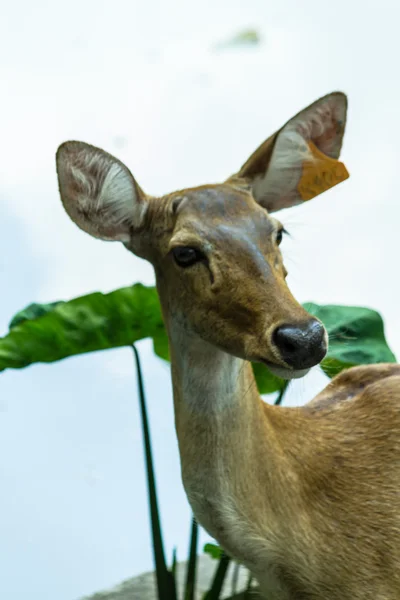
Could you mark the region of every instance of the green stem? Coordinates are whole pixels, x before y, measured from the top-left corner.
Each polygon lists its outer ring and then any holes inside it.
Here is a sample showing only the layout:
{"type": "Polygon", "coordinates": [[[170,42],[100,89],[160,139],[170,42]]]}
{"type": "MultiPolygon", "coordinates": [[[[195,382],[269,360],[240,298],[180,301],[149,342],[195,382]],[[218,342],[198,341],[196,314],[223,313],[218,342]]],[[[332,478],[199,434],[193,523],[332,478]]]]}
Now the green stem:
{"type": "Polygon", "coordinates": [[[158,600],[176,600],[176,595],[174,583],[174,579],[166,564],[158,505],[150,435],[143,380],[142,373],[138,351],[134,344],[132,346],[136,363],[138,388],[142,425],[147,477],[149,502],[151,522],[153,546],[153,553],[155,566],[158,595],[158,600]]]}
{"type": "Polygon", "coordinates": [[[219,600],[220,596],[225,579],[228,568],[231,560],[227,555],[223,554],[219,561],[219,564],[216,570],[212,584],[210,590],[204,595],[204,600],[219,600]]]}
{"type": "Polygon", "coordinates": [[[235,563],[234,566],[232,577],[232,595],[235,595],[237,592],[238,580],[239,574],[239,570],[240,566],[239,563],[235,563]]]}
{"type": "Polygon", "coordinates": [[[282,402],[285,394],[289,385],[289,381],[285,381],[285,382],[279,393],[279,394],[274,404],[276,405],[280,405],[282,402]]]}
{"type": "Polygon", "coordinates": [[[195,596],[196,575],[197,565],[197,551],[198,529],[198,525],[195,519],[193,517],[192,523],[189,552],[189,556],[187,564],[186,584],[185,585],[184,600],[194,600],[195,596]]]}
{"type": "Polygon", "coordinates": [[[249,572],[248,579],[246,589],[244,595],[245,598],[249,598],[250,597],[252,581],[253,581],[253,576],[249,572]]]}

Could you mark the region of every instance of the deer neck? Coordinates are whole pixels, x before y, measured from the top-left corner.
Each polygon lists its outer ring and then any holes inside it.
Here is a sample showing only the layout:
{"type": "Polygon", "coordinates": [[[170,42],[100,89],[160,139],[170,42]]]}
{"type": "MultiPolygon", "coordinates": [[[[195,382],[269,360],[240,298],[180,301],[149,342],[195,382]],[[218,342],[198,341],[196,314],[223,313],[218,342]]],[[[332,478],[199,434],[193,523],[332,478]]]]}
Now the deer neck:
{"type": "Polygon", "coordinates": [[[276,489],[278,473],[282,473],[277,439],[266,408],[259,395],[250,363],[223,352],[173,322],[169,321],[167,327],[169,333],[176,428],[180,453],[183,483],[196,518],[224,547],[234,555],[238,556],[238,540],[247,535],[251,540],[263,530],[263,519],[271,509],[271,490],[276,489]]]}

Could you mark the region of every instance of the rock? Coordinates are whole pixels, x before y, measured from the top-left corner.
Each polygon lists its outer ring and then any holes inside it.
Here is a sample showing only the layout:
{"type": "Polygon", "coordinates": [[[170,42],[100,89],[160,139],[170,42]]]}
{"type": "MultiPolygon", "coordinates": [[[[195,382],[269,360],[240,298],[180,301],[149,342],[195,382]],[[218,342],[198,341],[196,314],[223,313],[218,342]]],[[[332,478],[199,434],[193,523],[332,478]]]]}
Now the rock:
{"type": "MultiPolygon", "coordinates": [[[[99,592],[81,599],[82,600],[158,600],[157,596],[154,572],[148,572],[125,581],[111,589],[99,592]]],[[[197,571],[197,582],[195,600],[202,600],[204,594],[209,588],[213,578],[218,562],[206,555],[198,556],[197,571]]],[[[222,598],[232,598],[232,579],[235,565],[230,563],[223,590],[222,598]]],[[[177,564],[177,576],[179,599],[183,598],[182,591],[186,575],[186,562],[181,562],[177,564]]],[[[240,566],[237,581],[237,592],[245,591],[248,581],[248,570],[240,566]]],[[[243,596],[239,594],[233,598],[239,600],[243,596]]],[[[255,600],[257,596],[252,593],[251,596],[255,600]]]]}

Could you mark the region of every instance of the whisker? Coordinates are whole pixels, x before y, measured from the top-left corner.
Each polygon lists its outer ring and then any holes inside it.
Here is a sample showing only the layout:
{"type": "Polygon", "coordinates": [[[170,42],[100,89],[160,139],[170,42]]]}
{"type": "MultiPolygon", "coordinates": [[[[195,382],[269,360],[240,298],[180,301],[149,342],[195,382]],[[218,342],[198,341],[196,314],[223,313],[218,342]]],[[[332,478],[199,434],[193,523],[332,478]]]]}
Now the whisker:
{"type": "Polygon", "coordinates": [[[246,391],[243,395],[241,399],[243,401],[249,392],[251,388],[255,385],[256,385],[256,381],[255,378],[253,378],[250,383],[246,391]]]}

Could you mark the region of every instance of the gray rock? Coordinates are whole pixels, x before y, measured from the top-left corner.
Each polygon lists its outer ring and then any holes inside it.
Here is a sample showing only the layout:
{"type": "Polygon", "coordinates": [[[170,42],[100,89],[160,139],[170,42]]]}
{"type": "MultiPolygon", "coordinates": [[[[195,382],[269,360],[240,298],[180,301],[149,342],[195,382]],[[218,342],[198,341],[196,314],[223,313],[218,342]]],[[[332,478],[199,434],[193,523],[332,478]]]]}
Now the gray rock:
{"type": "MultiPolygon", "coordinates": [[[[154,572],[148,572],[133,578],[125,581],[111,589],[99,592],[81,599],[82,600],[158,600],[157,596],[154,572]]],[[[197,571],[197,582],[195,600],[202,600],[204,594],[209,588],[213,578],[218,562],[206,555],[198,556],[197,571]]],[[[239,567],[237,582],[237,588],[238,595],[234,597],[238,600],[243,596],[239,593],[246,589],[248,578],[248,571],[243,567],[239,567]]],[[[183,598],[182,591],[186,575],[186,562],[181,562],[177,564],[177,576],[179,599],[183,598]]],[[[223,591],[222,598],[232,598],[232,580],[235,566],[230,564],[224,586],[223,591]]],[[[255,600],[257,596],[252,594],[251,597],[255,600]]]]}

